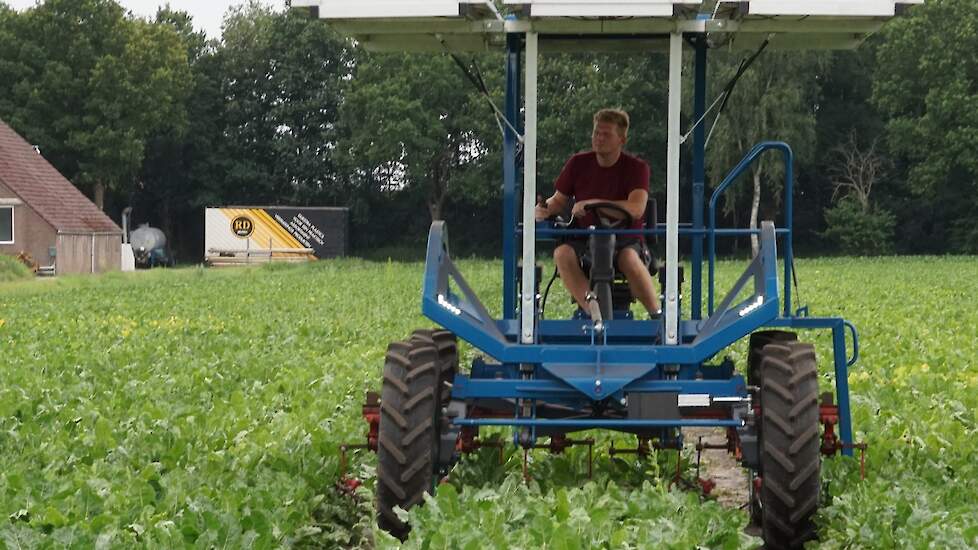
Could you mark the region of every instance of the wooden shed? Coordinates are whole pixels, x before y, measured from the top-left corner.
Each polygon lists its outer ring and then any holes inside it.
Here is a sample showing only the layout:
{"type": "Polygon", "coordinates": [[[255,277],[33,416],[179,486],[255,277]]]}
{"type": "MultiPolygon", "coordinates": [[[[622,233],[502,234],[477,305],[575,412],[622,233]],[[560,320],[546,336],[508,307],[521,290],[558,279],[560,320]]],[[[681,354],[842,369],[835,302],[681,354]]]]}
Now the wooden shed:
{"type": "Polygon", "coordinates": [[[0,253],[12,255],[28,252],[42,268],[49,268],[56,274],[98,273],[120,269],[122,230],[115,223],[43,158],[42,154],[20,136],[4,122],[0,120],[0,253]]]}

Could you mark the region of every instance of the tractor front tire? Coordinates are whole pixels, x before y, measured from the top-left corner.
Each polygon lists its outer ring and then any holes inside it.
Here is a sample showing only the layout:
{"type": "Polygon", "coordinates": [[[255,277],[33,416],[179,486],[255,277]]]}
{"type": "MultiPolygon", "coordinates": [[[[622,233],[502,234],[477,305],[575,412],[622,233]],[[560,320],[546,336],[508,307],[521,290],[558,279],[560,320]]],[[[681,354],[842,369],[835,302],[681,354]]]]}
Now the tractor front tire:
{"type": "Polygon", "coordinates": [[[747,378],[748,383],[756,386],[760,386],[760,367],[762,356],[761,350],[768,344],[777,343],[793,342],[798,340],[797,334],[793,332],[780,330],[766,330],[752,333],[749,339],[749,345],[747,363],[748,367],[747,378]]]}
{"type": "Polygon", "coordinates": [[[439,362],[438,371],[438,402],[442,407],[447,406],[451,396],[451,387],[459,368],[459,362],[457,338],[453,333],[447,330],[434,328],[436,329],[417,329],[412,334],[412,340],[418,340],[426,344],[433,346],[437,349],[439,362]]]}
{"type": "Polygon", "coordinates": [[[820,482],[820,443],[817,369],[815,351],[813,345],[794,341],[784,341],[765,345],[760,352],[761,400],[760,461],[762,478],[760,496],[762,526],[765,548],[770,550],[799,549],[816,535],[813,520],[819,502],[820,482]]]}
{"type": "Polygon", "coordinates": [[[435,454],[438,441],[436,415],[439,409],[439,371],[440,363],[438,349],[429,340],[414,337],[410,341],[390,343],[386,354],[381,399],[379,433],[377,481],[377,525],[403,541],[408,536],[410,526],[398,518],[393,508],[399,507],[405,510],[422,503],[424,493],[433,491],[435,476],[435,454]]]}

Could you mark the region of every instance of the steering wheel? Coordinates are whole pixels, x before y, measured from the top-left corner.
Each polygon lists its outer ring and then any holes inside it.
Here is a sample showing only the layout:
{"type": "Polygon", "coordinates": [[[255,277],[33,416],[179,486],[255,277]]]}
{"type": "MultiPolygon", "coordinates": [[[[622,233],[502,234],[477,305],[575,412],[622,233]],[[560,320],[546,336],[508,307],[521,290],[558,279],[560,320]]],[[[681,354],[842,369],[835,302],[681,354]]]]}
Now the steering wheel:
{"type": "Polygon", "coordinates": [[[584,210],[589,213],[593,213],[595,217],[598,221],[599,229],[610,229],[627,228],[633,225],[634,220],[631,214],[626,210],[620,206],[612,202],[597,202],[584,206],[584,210]],[[608,216],[609,212],[617,214],[619,216],[608,216]]]}

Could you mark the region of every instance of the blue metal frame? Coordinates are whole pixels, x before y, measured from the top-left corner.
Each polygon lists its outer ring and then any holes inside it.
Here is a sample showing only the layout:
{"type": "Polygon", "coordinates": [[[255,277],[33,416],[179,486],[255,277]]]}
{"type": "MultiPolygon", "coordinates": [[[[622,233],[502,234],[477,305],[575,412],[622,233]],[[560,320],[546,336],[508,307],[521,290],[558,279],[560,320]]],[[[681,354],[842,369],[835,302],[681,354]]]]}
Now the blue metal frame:
{"type": "Polygon", "coordinates": [[[793,229],[793,206],[794,154],[789,145],[783,142],[770,141],[757,144],[724,179],[714,192],[709,203],[708,250],[709,270],[708,293],[708,312],[712,315],[714,303],[715,266],[716,258],[716,209],[719,199],[732,184],[764,153],[771,150],[778,150],[782,152],[785,169],[785,224],[786,228],[784,274],[785,281],[784,296],[784,317],[791,317],[791,270],[793,263],[792,233],[793,229]]]}
{"type": "MultiPolygon", "coordinates": [[[[694,128],[693,139],[693,177],[692,216],[693,230],[703,229],[703,217],[705,182],[705,160],[706,123],[705,118],[707,74],[707,40],[702,35],[695,40],[696,59],[695,64],[694,105],[693,121],[702,121],[694,128]]],[[[695,320],[702,319],[702,280],[703,236],[696,234],[692,237],[691,317],[695,320]]]]}
{"type": "MultiPolygon", "coordinates": [[[[517,209],[518,202],[517,185],[519,170],[517,159],[518,137],[507,125],[504,132],[503,149],[503,256],[504,260],[503,285],[503,318],[515,320],[517,312],[517,266],[516,235],[518,214],[517,209]]],[[[511,123],[521,128],[519,112],[522,36],[518,34],[507,34],[505,115],[511,123]]]]}
{"type": "MultiPolygon", "coordinates": [[[[649,331],[644,345],[622,346],[596,346],[585,342],[570,345],[522,344],[507,338],[471,289],[450,258],[445,222],[437,221],[432,224],[429,236],[422,300],[422,311],[426,316],[501,362],[542,364],[552,362],[565,362],[615,364],[652,363],[683,364],[702,363],[745,335],[777,319],[779,298],[778,294],[776,238],[773,224],[766,224],[762,229],[760,254],[750,265],[719,309],[711,317],[703,322],[693,341],[676,346],[656,345],[657,332],[649,331]],[[732,301],[749,281],[754,281],[754,294],[735,305],[732,301]]],[[[614,337],[616,323],[608,323],[607,336],[614,337]]],[[[588,324],[581,327],[581,338],[590,338],[588,324]]],[[[544,324],[537,328],[542,338],[547,337],[544,324]]],[[[619,321],[624,325],[634,321],[619,321]]]]}
{"type": "MultiPolygon", "coordinates": [[[[743,376],[733,374],[733,365],[709,366],[705,364],[728,346],[756,330],[767,327],[832,330],[841,442],[852,444],[852,434],[847,372],[859,356],[858,335],[854,326],[841,318],[812,318],[791,313],[793,154],[789,146],[779,141],[757,144],[717,187],[708,204],[709,225],[703,223],[705,180],[705,123],[699,123],[693,133],[692,223],[680,229],[679,234],[692,240],[691,320],[680,320],[680,345],[661,346],[662,321],[606,320],[603,331],[598,332],[589,320],[537,320],[535,344],[520,344],[517,317],[520,195],[519,136],[507,127],[503,144],[503,318],[494,320],[451,260],[445,223],[434,222],[429,235],[422,300],[422,313],[501,363],[489,365],[476,360],[470,375],[456,375],[451,398],[472,404],[527,400],[537,404],[559,404],[579,411],[599,400],[614,404],[631,393],[707,394],[712,397],[743,398],[749,395],[743,376]],[[780,150],[785,164],[785,227],[777,229],[768,221],[759,229],[716,228],[716,209],[719,198],[761,155],[770,150],[780,150]],[[714,309],[716,238],[760,235],[760,251],[721,303],[714,309]],[[708,319],[702,319],[702,270],[704,238],[708,244],[708,319]],[[779,285],[777,263],[778,237],[784,249],[784,288],[779,285]],[[742,290],[753,284],[753,292],[748,298],[735,303],[742,290]],[[852,358],[847,357],[846,332],[852,333],[852,358]],[[785,307],[779,312],[782,295],[785,307]]],[[[528,430],[532,441],[538,430],[565,431],[599,428],[627,431],[679,428],[685,426],[742,426],[740,418],[640,420],[623,418],[538,418],[535,404],[529,417],[511,405],[512,415],[504,418],[455,418],[456,426],[511,426],[528,430]]],[[[505,114],[514,123],[520,120],[523,34],[507,35],[506,97],[505,114]]],[[[691,37],[696,54],[694,120],[700,120],[705,112],[707,44],[701,36],[691,37]]],[[[537,227],[538,240],[597,233],[664,235],[664,224],[649,230],[587,230],[557,229],[547,223],[537,227]]],[[[843,453],[852,456],[852,448],[844,448],[843,453]]]]}

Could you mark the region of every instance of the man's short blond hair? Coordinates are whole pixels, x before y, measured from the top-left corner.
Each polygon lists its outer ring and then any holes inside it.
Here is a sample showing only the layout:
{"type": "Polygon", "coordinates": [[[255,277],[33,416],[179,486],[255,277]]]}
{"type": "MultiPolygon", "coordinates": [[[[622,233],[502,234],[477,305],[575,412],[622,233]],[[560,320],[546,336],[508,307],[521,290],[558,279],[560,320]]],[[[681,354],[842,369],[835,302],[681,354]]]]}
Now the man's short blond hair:
{"type": "Polygon", "coordinates": [[[627,138],[630,122],[630,117],[626,111],[619,109],[600,109],[594,116],[594,125],[601,123],[608,123],[618,126],[620,137],[627,138]]]}

